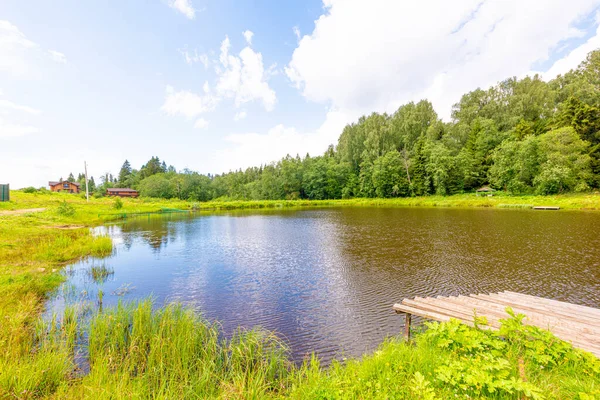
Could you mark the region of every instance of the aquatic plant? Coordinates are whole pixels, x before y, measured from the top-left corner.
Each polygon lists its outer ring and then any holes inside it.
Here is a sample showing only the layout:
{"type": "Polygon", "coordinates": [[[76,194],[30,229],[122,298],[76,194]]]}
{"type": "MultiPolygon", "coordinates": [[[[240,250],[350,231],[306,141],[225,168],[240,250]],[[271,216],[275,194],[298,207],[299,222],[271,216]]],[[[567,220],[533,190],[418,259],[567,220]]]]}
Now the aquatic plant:
{"type": "Polygon", "coordinates": [[[108,267],[104,264],[99,265],[92,265],[87,271],[88,275],[95,283],[99,284],[103,284],[108,278],[114,274],[114,270],[112,267],[108,267]]]}

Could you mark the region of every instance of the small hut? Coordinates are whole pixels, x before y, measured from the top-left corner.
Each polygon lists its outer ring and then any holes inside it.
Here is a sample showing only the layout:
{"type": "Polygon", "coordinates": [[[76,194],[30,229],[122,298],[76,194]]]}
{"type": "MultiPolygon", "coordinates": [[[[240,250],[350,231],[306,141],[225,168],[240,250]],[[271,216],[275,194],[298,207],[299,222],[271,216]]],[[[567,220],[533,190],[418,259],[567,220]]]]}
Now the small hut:
{"type": "Polygon", "coordinates": [[[494,195],[493,194],[495,191],[496,190],[488,186],[484,186],[476,190],[476,195],[479,196],[479,195],[486,196],[486,195],[490,197],[494,195]]]}
{"type": "Polygon", "coordinates": [[[9,184],[0,184],[0,202],[10,201],[10,193],[9,184]]]}

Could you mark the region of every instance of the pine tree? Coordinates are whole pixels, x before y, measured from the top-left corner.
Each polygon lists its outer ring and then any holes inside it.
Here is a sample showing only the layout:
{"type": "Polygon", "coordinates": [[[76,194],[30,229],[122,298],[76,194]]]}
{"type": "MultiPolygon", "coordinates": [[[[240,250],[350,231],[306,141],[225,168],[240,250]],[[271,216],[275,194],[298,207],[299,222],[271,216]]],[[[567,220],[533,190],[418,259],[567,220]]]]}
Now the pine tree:
{"type": "Polygon", "coordinates": [[[132,173],[132,169],[130,164],[128,160],[125,160],[120,170],[118,178],[118,183],[123,186],[129,186],[126,183],[128,179],[131,175],[132,173]]]}

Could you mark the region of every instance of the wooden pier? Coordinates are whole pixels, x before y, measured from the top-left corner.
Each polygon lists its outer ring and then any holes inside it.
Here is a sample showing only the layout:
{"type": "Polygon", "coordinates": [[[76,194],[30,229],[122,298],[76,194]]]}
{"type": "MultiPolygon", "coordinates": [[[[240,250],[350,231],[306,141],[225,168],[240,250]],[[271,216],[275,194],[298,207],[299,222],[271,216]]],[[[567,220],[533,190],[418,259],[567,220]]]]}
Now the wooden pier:
{"type": "Polygon", "coordinates": [[[405,334],[409,339],[410,333],[411,315],[443,322],[448,321],[452,318],[457,319],[466,324],[474,326],[475,318],[483,317],[487,318],[487,324],[479,328],[497,330],[501,327],[499,320],[509,318],[505,308],[511,307],[515,313],[527,315],[523,322],[527,325],[532,325],[548,330],[561,339],[571,343],[575,347],[588,351],[600,357],[600,309],[589,307],[523,294],[507,291],[500,293],[445,297],[441,296],[424,298],[404,299],[401,304],[394,304],[393,309],[398,313],[406,313],[405,334]]]}
{"type": "Polygon", "coordinates": [[[536,210],[558,210],[561,208],[558,206],[534,206],[533,209],[536,210]]]}

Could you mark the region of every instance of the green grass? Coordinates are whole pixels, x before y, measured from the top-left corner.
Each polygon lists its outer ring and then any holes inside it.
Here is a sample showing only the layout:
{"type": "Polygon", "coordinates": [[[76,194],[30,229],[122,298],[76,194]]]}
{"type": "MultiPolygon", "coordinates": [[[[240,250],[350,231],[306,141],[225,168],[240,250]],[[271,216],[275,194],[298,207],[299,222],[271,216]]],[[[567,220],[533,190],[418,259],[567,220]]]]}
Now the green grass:
{"type": "MultiPolygon", "coordinates": [[[[377,351],[358,360],[337,361],[324,369],[314,357],[299,367],[289,361],[287,349],[274,335],[260,330],[240,331],[232,339],[224,340],[217,325],[209,323],[193,311],[177,305],[171,305],[155,310],[148,301],[133,305],[121,305],[92,315],[90,324],[83,316],[86,309],[67,309],[63,315],[45,323],[39,317],[45,300],[64,280],[60,270],[65,265],[86,256],[107,257],[113,250],[111,238],[93,235],[88,228],[114,218],[116,213],[155,212],[165,208],[188,210],[216,210],[297,207],[507,207],[525,205],[557,205],[564,209],[600,210],[600,194],[584,194],[544,197],[499,195],[492,197],[469,195],[396,199],[362,199],[323,201],[217,201],[202,203],[148,199],[123,199],[121,208],[116,210],[114,199],[93,199],[88,203],[80,196],[65,194],[27,194],[16,191],[11,193],[12,202],[0,203],[0,398],[239,398],[352,399],[359,398],[404,399],[489,398],[506,399],[539,398],[585,399],[600,398],[600,366],[597,358],[577,350],[543,331],[521,325],[515,316],[498,335],[453,323],[434,324],[411,344],[391,337],[377,351]],[[88,345],[91,371],[82,377],[78,371],[74,356],[76,344],[83,339],[88,345]],[[2,215],[2,211],[45,207],[44,212],[2,215]]],[[[105,280],[113,271],[99,264],[89,268],[91,279],[105,280]]]]}
{"type": "Polygon", "coordinates": [[[108,278],[114,274],[114,269],[103,264],[101,265],[92,265],[87,272],[89,276],[95,283],[100,284],[104,283],[108,278]]]}
{"type": "Polygon", "coordinates": [[[256,201],[234,200],[215,200],[207,202],[193,202],[173,199],[169,200],[147,198],[123,199],[121,208],[115,209],[115,198],[91,198],[89,203],[79,195],[59,193],[39,193],[29,194],[18,191],[11,191],[11,202],[0,203],[0,211],[36,208],[46,208],[45,214],[58,222],[60,220],[88,225],[98,224],[124,214],[158,212],[168,209],[195,211],[274,208],[329,207],[349,206],[356,207],[430,207],[495,208],[549,205],[555,205],[567,210],[600,210],[600,193],[572,193],[548,196],[536,196],[532,195],[514,196],[500,192],[491,197],[479,196],[473,193],[448,196],[432,196],[385,199],[371,199],[365,198],[338,200],[265,200],[256,201]],[[72,207],[73,215],[63,215],[71,212],[72,207]],[[70,207],[64,207],[65,201],[70,207]]]}

